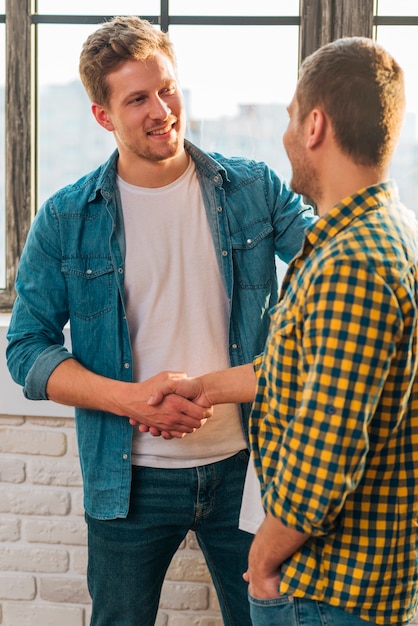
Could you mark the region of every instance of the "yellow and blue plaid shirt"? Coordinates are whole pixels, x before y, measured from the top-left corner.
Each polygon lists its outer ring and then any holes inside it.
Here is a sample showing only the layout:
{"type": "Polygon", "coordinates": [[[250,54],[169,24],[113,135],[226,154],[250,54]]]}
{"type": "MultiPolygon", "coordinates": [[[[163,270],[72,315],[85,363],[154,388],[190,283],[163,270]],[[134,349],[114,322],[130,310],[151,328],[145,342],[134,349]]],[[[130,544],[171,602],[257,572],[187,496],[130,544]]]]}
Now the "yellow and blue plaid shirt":
{"type": "Polygon", "coordinates": [[[320,600],[375,623],[404,625],[415,615],[418,597],[418,390],[417,371],[418,229],[414,215],[399,203],[396,185],[389,182],[361,190],[336,206],[307,230],[304,248],[288,267],[278,305],[271,312],[271,329],[264,354],[255,363],[259,383],[250,421],[251,443],[262,488],[264,508],[288,526],[312,537],[281,566],[280,593],[320,600]]]}

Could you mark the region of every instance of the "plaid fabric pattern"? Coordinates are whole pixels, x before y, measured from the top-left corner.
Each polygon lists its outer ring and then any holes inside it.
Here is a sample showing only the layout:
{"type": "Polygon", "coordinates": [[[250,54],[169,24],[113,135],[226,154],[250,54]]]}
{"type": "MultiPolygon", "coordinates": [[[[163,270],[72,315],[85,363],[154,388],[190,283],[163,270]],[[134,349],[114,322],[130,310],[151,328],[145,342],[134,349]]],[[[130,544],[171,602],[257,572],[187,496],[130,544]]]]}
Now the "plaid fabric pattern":
{"type": "Polygon", "coordinates": [[[406,624],[416,612],[418,597],[418,387],[417,372],[418,228],[414,215],[399,203],[396,185],[390,182],[364,189],[340,203],[308,229],[303,250],[289,266],[278,304],[272,311],[270,333],[264,354],[255,363],[259,383],[250,421],[251,442],[261,483],[264,507],[285,524],[312,536],[304,546],[282,565],[281,593],[321,600],[379,624],[406,624]]]}

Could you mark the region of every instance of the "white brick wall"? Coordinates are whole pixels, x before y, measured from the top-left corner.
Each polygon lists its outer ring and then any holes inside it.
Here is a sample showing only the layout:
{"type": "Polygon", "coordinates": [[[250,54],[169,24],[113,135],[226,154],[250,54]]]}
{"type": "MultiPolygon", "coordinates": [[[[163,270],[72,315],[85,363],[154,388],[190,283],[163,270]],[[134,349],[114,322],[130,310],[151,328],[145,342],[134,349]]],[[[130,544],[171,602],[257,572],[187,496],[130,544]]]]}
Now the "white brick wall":
{"type": "MultiPolygon", "coordinates": [[[[86,584],[86,530],[82,500],[82,486],[73,418],[66,418],[0,415],[0,626],[88,626],[90,617],[90,600],[86,584]]],[[[207,568],[193,533],[191,532],[173,559],[164,584],[156,626],[223,626],[218,604],[207,568]]]]}

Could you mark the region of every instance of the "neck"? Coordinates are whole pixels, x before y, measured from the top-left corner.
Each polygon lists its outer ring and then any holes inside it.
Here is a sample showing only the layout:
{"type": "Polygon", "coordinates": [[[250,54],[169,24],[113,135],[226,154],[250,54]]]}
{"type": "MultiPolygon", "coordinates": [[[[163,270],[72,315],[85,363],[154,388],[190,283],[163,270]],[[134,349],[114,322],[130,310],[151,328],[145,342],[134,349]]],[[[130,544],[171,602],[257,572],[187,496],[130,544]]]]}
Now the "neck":
{"type": "Polygon", "coordinates": [[[319,215],[324,215],[343,199],[354,194],[359,190],[370,186],[375,185],[387,180],[388,172],[385,168],[379,168],[359,166],[351,162],[347,162],[342,168],[329,168],[322,177],[321,192],[321,196],[317,200],[313,198],[317,205],[319,215]]]}
{"type": "Polygon", "coordinates": [[[131,154],[126,157],[120,154],[119,155],[117,170],[120,177],[126,182],[136,186],[148,188],[157,188],[165,186],[173,182],[183,174],[187,168],[189,163],[189,155],[184,149],[182,152],[174,157],[161,161],[153,161],[143,158],[139,158],[133,159],[131,154]]]}

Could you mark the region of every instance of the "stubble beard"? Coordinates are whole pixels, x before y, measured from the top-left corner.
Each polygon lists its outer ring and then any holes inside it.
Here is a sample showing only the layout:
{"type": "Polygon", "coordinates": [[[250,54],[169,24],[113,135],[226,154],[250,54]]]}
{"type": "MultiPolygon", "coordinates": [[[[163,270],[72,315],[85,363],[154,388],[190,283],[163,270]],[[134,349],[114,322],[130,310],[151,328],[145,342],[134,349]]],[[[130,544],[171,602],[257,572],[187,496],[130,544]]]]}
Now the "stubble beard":
{"type": "Polygon", "coordinates": [[[311,165],[304,161],[294,166],[292,164],[292,175],[290,183],[291,188],[294,192],[312,200],[317,203],[322,199],[322,192],[318,180],[319,180],[316,172],[311,165]]]}
{"type": "Polygon", "coordinates": [[[180,153],[181,147],[179,138],[177,138],[175,142],[171,141],[166,143],[159,148],[153,148],[149,146],[142,146],[144,147],[133,145],[127,146],[135,156],[141,159],[156,163],[165,161],[175,157],[180,153]]]}

